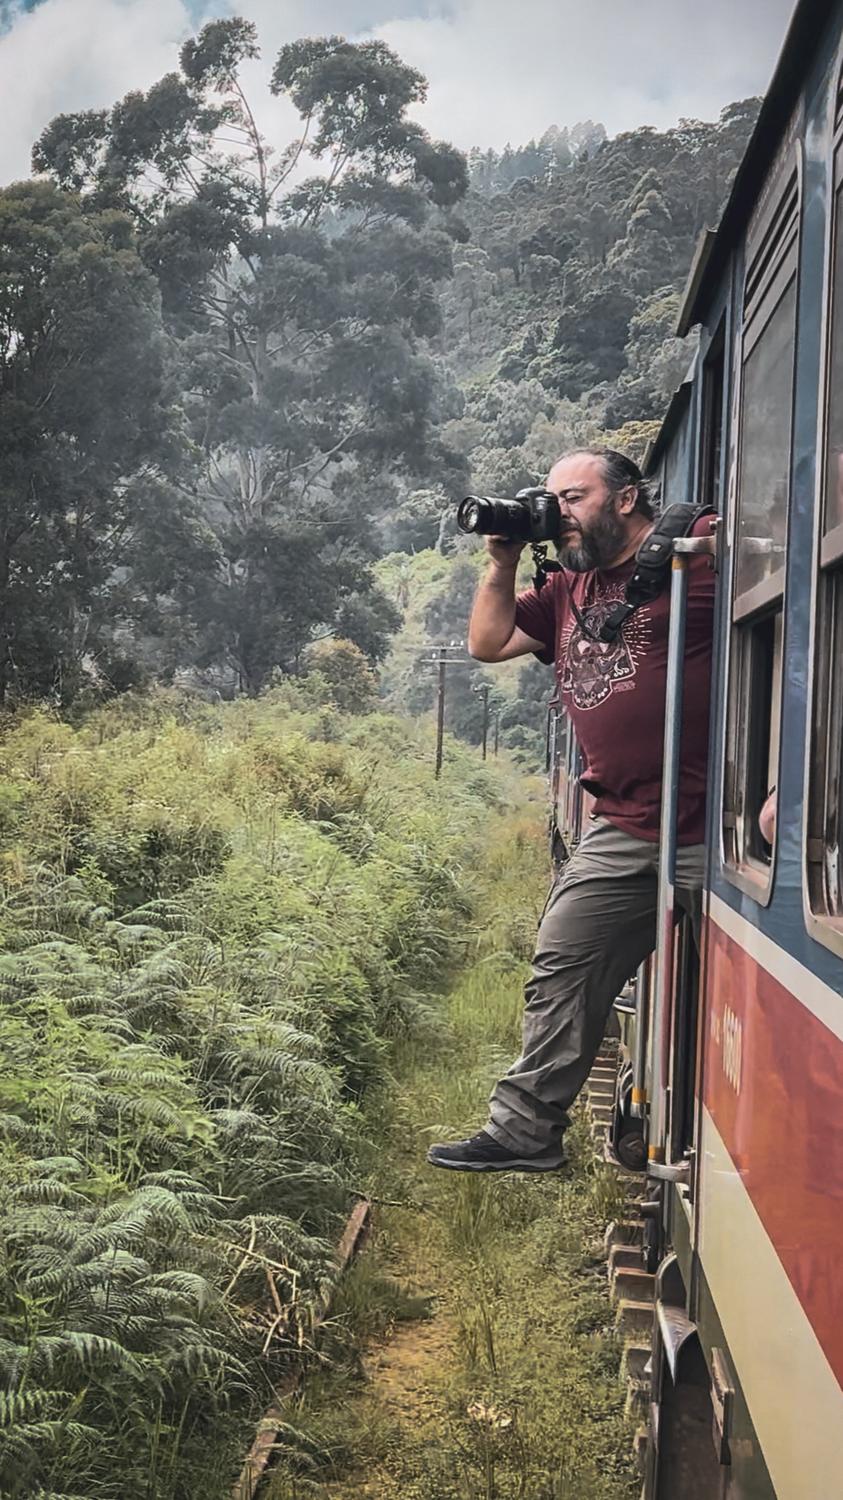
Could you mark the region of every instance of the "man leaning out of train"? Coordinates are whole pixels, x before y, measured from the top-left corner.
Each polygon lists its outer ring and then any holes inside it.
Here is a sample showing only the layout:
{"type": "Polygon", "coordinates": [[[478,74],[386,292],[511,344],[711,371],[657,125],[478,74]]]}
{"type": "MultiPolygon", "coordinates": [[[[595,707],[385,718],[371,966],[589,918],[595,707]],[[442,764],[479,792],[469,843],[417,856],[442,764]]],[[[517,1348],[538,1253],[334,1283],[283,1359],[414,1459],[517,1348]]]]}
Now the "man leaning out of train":
{"type": "MultiPolygon", "coordinates": [[[[468,638],[471,656],[492,664],[531,653],[555,668],[558,698],[571,720],[585,766],[580,783],[593,800],[585,834],[551,886],[538,931],[535,959],[526,989],[521,1055],[491,1091],[487,1124],[469,1139],[430,1146],[429,1163],[457,1171],[551,1171],[563,1165],[562,1135],[569,1123],[567,1112],[591,1070],[615,996],[655,945],[660,808],[669,604],[669,588],[630,615],[611,644],[600,639],[600,626],[624,597],[638,549],[654,527],[655,512],[648,484],[629,457],[608,448],[590,448],[566,453],[551,468],[545,489],[558,498],[562,532],[557,551],[563,569],[548,574],[542,587],[516,593],[516,575],[523,544],[487,536],[488,563],[472,608],[468,638]]],[[[692,557],[689,568],[675,898],[698,928],[704,860],[704,825],[714,593],[714,577],[707,557],[692,557]]],[[[708,532],[708,521],[699,519],[693,532],[708,532]]]]}

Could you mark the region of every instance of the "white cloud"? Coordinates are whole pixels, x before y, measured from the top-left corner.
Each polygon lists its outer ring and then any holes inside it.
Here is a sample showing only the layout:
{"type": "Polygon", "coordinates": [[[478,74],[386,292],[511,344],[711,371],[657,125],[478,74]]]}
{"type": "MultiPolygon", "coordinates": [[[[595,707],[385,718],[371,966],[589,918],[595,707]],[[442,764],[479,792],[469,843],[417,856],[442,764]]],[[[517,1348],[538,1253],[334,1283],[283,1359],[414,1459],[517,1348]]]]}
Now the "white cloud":
{"type": "Polygon", "coordinates": [[[240,0],[46,0],[32,12],[20,12],[0,40],[0,85],[5,128],[0,139],[0,182],[28,174],[31,145],[55,113],[106,106],[132,88],[145,88],[177,64],[178,45],[209,15],[234,10],[258,22],[265,59],[252,73],[262,95],[260,117],[263,127],[280,143],[289,138],[293,121],[290,105],[269,99],[263,89],[277,47],[297,36],[332,31],[380,36],[430,79],[429,100],[418,115],[430,132],[463,146],[520,143],[554,123],[571,124],[588,117],[603,121],[611,133],[646,123],[665,127],[682,115],[714,116],[725,102],[765,88],[793,0],[611,0],[240,0]]]}
{"type": "Polygon", "coordinates": [[[47,0],[35,10],[21,15],[0,41],[0,97],[3,101],[4,128],[0,140],[0,182],[28,175],[30,146],[50,119],[59,112],[105,107],[132,88],[143,88],[174,66],[178,45],[192,28],[182,0],[144,0],[140,3],[123,3],[119,0],[47,0]]]}
{"type": "Polygon", "coordinates": [[[447,15],[428,19],[405,18],[380,25],[376,32],[431,80],[425,120],[438,133],[464,148],[476,143],[500,148],[508,139],[515,145],[542,133],[549,124],[569,125],[588,118],[603,122],[611,134],[645,124],[666,128],[682,116],[714,119],[726,103],[765,90],[794,4],[792,0],[655,0],[485,0],[458,0],[447,15]]]}
{"type": "Polygon", "coordinates": [[[385,18],[423,10],[424,6],[411,0],[369,0],[352,7],[338,0],[180,0],[46,0],[31,12],[17,7],[8,30],[0,34],[0,98],[3,104],[3,129],[0,138],[0,183],[28,175],[31,147],[43,128],[57,113],[106,107],[132,89],[145,89],[166,72],[178,67],[178,48],[209,16],[235,12],[257,21],[265,60],[249,70],[261,93],[259,116],[262,126],[283,144],[294,130],[297,117],[286,101],[273,100],[265,90],[272,62],[281,44],[301,36],[373,26],[385,18]]]}

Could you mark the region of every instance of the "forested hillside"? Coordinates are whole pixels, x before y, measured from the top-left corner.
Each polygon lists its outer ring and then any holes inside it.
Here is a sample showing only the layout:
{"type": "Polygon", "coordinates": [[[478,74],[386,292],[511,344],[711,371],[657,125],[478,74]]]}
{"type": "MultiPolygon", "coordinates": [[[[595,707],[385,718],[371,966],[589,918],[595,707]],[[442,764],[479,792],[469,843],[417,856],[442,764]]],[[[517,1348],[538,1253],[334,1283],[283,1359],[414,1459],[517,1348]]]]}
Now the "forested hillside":
{"type": "MultiPolygon", "coordinates": [[[[452,509],[467,484],[506,493],[541,475],[554,452],[603,432],[639,454],[691,352],[672,336],[678,296],[700,228],[715,220],[754,117],[754,101],[729,107],[714,125],[689,120],[665,134],[646,128],[608,140],[599,124],[549,129],[539,143],[464,157],[429,136],[407,111],[425,98],[425,80],[378,41],[353,47],[339,37],[289,42],[276,57],[269,87],[299,109],[302,132],[287,142],[263,138],[242,75],[260,46],[253,24],[234,19],[213,22],[182,48],[179,70],[104,109],[56,117],[33,147],[35,178],[0,191],[0,703],[42,698],[77,708],[154,679],[202,684],[225,695],[259,692],[274,675],[302,674],[313,642],[333,637],[354,643],[373,666],[383,661],[416,585],[412,560],[391,590],[376,581],[377,558],[396,551],[459,553],[452,509]]],[[[428,638],[459,628],[470,581],[463,569],[432,613],[428,638]]]]}
{"type": "Polygon", "coordinates": [[[678,341],[674,334],[680,296],[701,229],[716,223],[760,103],[750,100],[726,108],[715,124],[687,120],[667,133],[645,128],[606,141],[595,126],[583,127],[584,143],[574,159],[562,167],[554,151],[555,131],[511,158],[530,169],[501,191],[495,173],[507,167],[507,156],[472,158],[471,188],[459,208],[469,237],[454,250],[454,274],[439,290],[443,326],[433,346],[462,393],[461,413],[442,427],[446,442],[470,460],[473,483],[485,492],[507,494],[542,476],[553,457],[571,444],[603,435],[640,458],[693,354],[693,340],[678,341]]]}

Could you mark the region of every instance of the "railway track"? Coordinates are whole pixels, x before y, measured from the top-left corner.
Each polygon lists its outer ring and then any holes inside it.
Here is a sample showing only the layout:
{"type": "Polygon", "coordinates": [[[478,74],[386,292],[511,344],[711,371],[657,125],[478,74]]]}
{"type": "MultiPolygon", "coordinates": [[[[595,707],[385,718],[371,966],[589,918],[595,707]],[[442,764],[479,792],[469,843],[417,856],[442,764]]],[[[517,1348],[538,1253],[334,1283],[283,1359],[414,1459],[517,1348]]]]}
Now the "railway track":
{"type": "MultiPolygon", "coordinates": [[[[256,1500],[270,1469],[280,1428],[284,1421],[284,1405],[297,1387],[301,1378],[300,1373],[294,1373],[276,1389],[273,1399],[258,1424],[255,1436],[231,1495],[231,1500],[256,1500]]],[[[336,1262],[339,1280],[359,1253],[369,1232],[371,1221],[371,1205],[367,1199],[361,1199],[351,1211],[336,1251],[336,1262]]],[[[317,1329],[330,1312],[331,1295],[324,1298],[317,1314],[315,1325],[317,1329]]]]}

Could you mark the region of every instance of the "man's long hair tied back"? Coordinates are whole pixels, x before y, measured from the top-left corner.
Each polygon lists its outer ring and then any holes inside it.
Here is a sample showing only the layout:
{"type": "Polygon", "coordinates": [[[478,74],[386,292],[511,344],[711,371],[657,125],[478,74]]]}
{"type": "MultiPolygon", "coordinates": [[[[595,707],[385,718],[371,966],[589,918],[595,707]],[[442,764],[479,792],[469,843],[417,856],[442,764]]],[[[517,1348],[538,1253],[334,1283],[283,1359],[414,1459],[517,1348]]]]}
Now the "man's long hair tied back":
{"type": "Polygon", "coordinates": [[[658,508],[658,486],[655,481],[645,478],[637,464],[625,454],[606,446],[594,445],[572,451],[590,455],[601,459],[609,492],[614,494],[629,486],[635,486],[637,495],[635,509],[649,519],[654,519],[658,508]]]}

